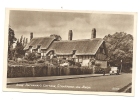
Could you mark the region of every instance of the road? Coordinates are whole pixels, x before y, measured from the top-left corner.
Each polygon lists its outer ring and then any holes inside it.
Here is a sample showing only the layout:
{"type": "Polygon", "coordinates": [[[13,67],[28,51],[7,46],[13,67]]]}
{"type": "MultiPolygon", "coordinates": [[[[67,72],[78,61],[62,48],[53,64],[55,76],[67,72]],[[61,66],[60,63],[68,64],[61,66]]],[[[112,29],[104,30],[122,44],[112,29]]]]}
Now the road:
{"type": "Polygon", "coordinates": [[[26,89],[38,89],[55,90],[66,90],[83,91],[89,91],[100,92],[98,91],[103,92],[117,92],[117,91],[130,83],[132,83],[132,74],[123,74],[119,75],[110,75],[95,77],[78,78],[74,79],[67,79],[61,80],[49,81],[35,82],[29,83],[15,84],[7,85],[7,88],[11,88],[26,89]]]}

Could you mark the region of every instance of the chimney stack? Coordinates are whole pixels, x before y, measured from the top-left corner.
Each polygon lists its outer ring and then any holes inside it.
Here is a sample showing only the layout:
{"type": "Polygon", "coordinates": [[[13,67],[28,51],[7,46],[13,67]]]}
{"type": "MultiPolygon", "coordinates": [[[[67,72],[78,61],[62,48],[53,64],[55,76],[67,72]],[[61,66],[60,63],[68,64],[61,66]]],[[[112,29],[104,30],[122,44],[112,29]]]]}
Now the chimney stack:
{"type": "Polygon", "coordinates": [[[30,41],[33,37],[33,32],[31,32],[30,35],[30,41]]]}
{"type": "Polygon", "coordinates": [[[91,39],[96,38],[96,29],[94,28],[93,27],[91,35],[91,39]]]}
{"type": "Polygon", "coordinates": [[[73,33],[72,30],[69,30],[68,36],[68,40],[72,40],[73,33]]]}

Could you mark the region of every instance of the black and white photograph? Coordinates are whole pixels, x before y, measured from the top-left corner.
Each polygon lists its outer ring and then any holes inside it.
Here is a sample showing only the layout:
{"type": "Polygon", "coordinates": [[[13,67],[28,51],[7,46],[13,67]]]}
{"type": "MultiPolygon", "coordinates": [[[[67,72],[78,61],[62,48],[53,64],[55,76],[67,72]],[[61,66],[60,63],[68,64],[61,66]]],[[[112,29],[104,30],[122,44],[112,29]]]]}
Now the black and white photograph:
{"type": "Polygon", "coordinates": [[[5,74],[4,79],[4,91],[20,91],[25,92],[29,91],[33,92],[35,91],[51,93],[63,93],[82,94],[119,95],[125,95],[132,96],[134,95],[135,65],[136,22],[136,13],[116,12],[82,11],[75,11],[63,10],[65,11],[54,10],[14,9],[6,9],[6,23],[5,30],[7,30],[5,34],[5,62],[4,70],[5,74]]]}

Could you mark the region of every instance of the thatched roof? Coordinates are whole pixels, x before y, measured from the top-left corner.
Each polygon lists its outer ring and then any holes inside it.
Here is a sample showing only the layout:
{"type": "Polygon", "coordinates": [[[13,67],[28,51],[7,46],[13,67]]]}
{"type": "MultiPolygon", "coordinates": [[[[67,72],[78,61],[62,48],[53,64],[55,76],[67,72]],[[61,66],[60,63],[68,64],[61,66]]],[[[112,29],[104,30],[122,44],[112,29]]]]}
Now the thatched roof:
{"type": "Polygon", "coordinates": [[[78,40],[67,40],[55,41],[54,42],[55,38],[49,37],[40,37],[36,38],[33,38],[29,44],[28,43],[24,49],[25,50],[29,49],[29,46],[32,46],[32,49],[37,49],[37,46],[40,46],[41,49],[45,49],[48,51],[45,53],[49,53],[49,51],[54,50],[55,54],[60,55],[72,55],[74,52],[75,50],[75,55],[95,55],[97,51],[104,41],[103,39],[99,38],[90,39],[78,40]]]}
{"type": "Polygon", "coordinates": [[[55,54],[60,55],[69,55],[73,54],[74,49],[76,51],[75,54],[76,55],[95,55],[97,51],[103,42],[103,39],[99,38],[94,38],[94,39],[78,40],[74,40],[68,41],[70,40],[64,41],[54,41],[47,51],[47,53],[52,50],[54,50],[55,54]]]}
{"type": "Polygon", "coordinates": [[[43,49],[47,49],[51,44],[54,40],[54,38],[50,37],[37,37],[39,38],[35,38],[31,39],[30,43],[26,45],[27,46],[23,49],[25,50],[29,49],[29,46],[32,46],[32,49],[37,49],[37,45],[38,47],[40,44],[40,48],[43,49]]]}

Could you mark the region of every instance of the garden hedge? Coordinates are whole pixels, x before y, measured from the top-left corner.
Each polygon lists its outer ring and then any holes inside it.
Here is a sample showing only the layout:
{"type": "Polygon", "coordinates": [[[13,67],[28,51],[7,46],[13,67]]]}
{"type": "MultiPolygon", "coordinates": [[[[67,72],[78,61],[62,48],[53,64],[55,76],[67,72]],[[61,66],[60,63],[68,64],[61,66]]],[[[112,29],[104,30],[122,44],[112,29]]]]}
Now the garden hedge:
{"type": "Polygon", "coordinates": [[[42,66],[31,66],[33,67],[26,66],[28,67],[24,66],[8,66],[7,75],[8,78],[24,77],[38,77],[49,76],[53,76],[68,75],[73,75],[88,74],[92,74],[93,72],[93,68],[91,67],[61,67],[49,66],[46,65],[42,66]]]}

